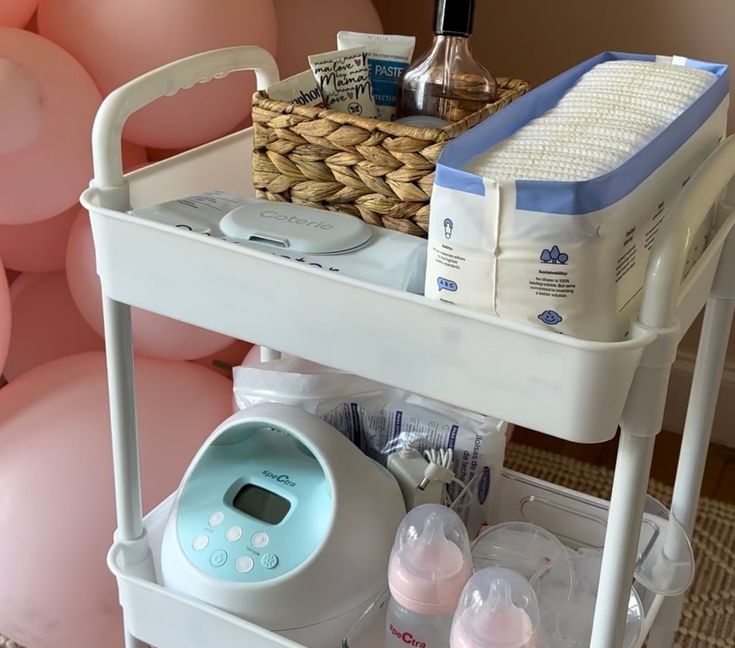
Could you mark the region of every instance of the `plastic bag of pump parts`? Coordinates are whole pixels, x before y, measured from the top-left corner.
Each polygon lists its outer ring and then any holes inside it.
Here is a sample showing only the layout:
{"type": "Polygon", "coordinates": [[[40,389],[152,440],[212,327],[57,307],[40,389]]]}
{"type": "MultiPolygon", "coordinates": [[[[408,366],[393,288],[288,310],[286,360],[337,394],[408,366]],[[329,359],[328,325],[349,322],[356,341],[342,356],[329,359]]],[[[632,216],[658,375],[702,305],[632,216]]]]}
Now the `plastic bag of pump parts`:
{"type": "MultiPolygon", "coordinates": [[[[500,480],[504,456],[506,423],[497,419],[477,414],[356,376],[293,357],[285,357],[277,360],[234,367],[234,390],[237,406],[241,409],[260,402],[269,401],[291,404],[319,416],[346,436],[366,454],[383,465],[387,464],[387,455],[402,450],[409,442],[416,450],[451,448],[454,453],[454,471],[457,479],[471,486],[455,507],[472,536],[484,525],[493,521],[499,495],[500,480]]],[[[449,497],[456,498],[462,489],[456,483],[449,486],[449,497]]]]}

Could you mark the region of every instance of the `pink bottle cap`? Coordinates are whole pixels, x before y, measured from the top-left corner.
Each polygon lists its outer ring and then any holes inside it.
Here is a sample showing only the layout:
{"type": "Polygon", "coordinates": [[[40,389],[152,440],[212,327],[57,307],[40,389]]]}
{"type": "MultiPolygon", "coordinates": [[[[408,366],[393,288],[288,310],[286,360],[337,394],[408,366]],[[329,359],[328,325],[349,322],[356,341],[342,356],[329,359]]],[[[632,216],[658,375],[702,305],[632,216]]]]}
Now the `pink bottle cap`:
{"type": "Polygon", "coordinates": [[[502,568],[488,568],[477,573],[470,580],[464,590],[453,621],[449,648],[537,648],[538,642],[539,613],[535,593],[526,579],[516,572],[502,568]]]}
{"type": "Polygon", "coordinates": [[[471,574],[471,556],[468,536],[463,523],[454,511],[440,505],[428,504],[417,507],[407,514],[398,530],[390,561],[388,579],[392,596],[403,607],[419,614],[432,615],[448,615],[454,612],[463,588],[471,574]]]}

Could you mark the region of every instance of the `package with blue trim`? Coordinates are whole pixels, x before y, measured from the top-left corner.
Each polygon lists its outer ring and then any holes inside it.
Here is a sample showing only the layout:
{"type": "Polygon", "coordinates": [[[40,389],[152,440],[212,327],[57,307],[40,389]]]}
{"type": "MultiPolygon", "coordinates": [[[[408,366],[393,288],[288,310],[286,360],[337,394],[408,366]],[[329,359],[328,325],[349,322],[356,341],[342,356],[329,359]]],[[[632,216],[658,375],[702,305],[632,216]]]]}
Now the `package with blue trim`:
{"type": "MultiPolygon", "coordinates": [[[[583,339],[615,342],[625,337],[641,299],[648,257],[661,225],[685,183],[725,137],[729,99],[728,66],[678,58],[605,52],[580,64],[534,90],[447,145],[438,162],[432,198],[425,295],[583,339]]],[[[688,272],[708,243],[711,219],[697,232],[686,267],[688,272]]]]}

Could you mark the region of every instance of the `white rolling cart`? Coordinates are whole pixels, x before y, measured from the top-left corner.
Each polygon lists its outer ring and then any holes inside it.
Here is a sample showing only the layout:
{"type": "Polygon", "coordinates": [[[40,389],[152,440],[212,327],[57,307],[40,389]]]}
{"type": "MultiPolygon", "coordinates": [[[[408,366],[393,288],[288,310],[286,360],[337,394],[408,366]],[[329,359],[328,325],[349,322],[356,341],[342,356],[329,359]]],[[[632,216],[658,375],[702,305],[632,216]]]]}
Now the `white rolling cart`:
{"type": "MultiPolygon", "coordinates": [[[[152,72],[111,93],[98,112],[93,135],[95,179],[82,198],[91,215],[104,301],[118,527],[108,563],[117,578],[125,622],[127,647],[303,648],[295,643],[200,602],[168,591],[155,583],[162,522],[170,504],[168,500],[143,519],[141,501],[130,311],[135,306],[353,373],[576,442],[593,443],[611,439],[620,423],[621,439],[608,515],[608,503],[508,471],[504,476],[501,519],[532,519],[537,506],[551,506],[569,536],[581,544],[604,545],[603,566],[591,645],[595,648],[618,648],[628,602],[654,442],[661,425],[670,370],[680,340],[700,310],[706,308],[672,510],[691,535],[735,301],[735,211],[721,202],[708,249],[681,283],[690,234],[719,200],[735,172],[735,138],[724,142],[691,179],[666,220],[651,256],[641,310],[629,340],[613,343],[583,341],[313,269],[227,242],[128,216],[125,210],[206,190],[252,194],[250,159],[253,132],[248,129],[126,176],[122,174],[120,136],[127,117],[155,99],[240,69],[255,69],[260,88],[277,80],[274,60],[259,48],[239,47],[195,56],[152,72]]],[[[661,648],[672,644],[682,599],[654,598],[645,619],[651,645],[661,648]]],[[[368,640],[349,648],[380,648],[368,640]]]]}

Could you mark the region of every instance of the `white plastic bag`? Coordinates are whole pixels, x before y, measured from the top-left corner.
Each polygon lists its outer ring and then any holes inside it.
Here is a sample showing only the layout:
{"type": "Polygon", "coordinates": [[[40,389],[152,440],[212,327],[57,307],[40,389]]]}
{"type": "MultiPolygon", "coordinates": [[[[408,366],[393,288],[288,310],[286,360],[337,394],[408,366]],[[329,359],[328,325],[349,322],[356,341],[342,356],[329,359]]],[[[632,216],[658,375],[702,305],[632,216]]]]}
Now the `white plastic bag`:
{"type": "MultiPolygon", "coordinates": [[[[491,522],[497,506],[505,448],[506,423],[497,419],[473,413],[401,390],[297,358],[290,357],[257,364],[234,367],[234,390],[237,406],[241,409],[260,402],[279,402],[297,406],[324,419],[345,435],[366,454],[385,466],[388,454],[401,450],[408,442],[419,451],[432,448],[452,448],[454,452],[454,469],[456,477],[466,484],[472,482],[468,496],[462,498],[455,508],[471,533],[476,533],[483,525],[491,522]]],[[[461,488],[451,485],[450,495],[457,497],[461,488]]]]}

